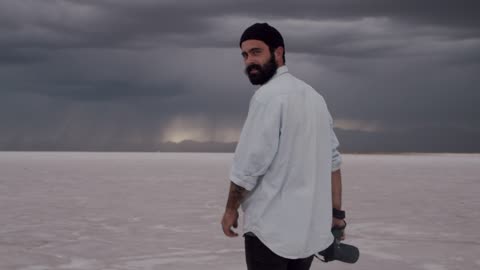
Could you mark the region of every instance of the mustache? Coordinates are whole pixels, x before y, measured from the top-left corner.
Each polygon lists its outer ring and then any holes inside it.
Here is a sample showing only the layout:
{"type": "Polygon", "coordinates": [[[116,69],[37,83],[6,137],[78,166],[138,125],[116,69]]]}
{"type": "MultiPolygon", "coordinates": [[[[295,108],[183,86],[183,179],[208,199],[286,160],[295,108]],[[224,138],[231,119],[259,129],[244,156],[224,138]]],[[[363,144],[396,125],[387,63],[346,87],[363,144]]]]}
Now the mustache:
{"type": "Polygon", "coordinates": [[[259,71],[262,71],[262,67],[260,65],[256,64],[252,64],[248,66],[247,66],[245,70],[245,71],[247,74],[251,72],[254,68],[255,69],[259,71]]]}

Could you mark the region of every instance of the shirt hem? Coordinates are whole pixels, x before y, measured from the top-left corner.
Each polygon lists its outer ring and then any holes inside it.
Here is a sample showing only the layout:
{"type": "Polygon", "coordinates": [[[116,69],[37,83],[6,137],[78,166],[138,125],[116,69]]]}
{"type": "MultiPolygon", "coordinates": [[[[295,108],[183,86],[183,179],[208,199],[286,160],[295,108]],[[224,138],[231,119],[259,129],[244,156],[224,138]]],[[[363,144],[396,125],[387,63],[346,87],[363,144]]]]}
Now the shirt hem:
{"type": "Polygon", "coordinates": [[[305,252],[297,254],[298,255],[289,255],[280,250],[276,249],[272,249],[271,245],[268,243],[258,230],[254,229],[249,229],[244,231],[246,232],[244,233],[251,232],[266,246],[273,252],[279,256],[280,256],[287,259],[300,259],[309,257],[319,252],[324,250],[330,246],[333,243],[334,239],[332,234],[331,239],[331,241],[327,241],[324,245],[319,247],[317,251],[316,247],[314,252],[309,250],[305,252]]]}

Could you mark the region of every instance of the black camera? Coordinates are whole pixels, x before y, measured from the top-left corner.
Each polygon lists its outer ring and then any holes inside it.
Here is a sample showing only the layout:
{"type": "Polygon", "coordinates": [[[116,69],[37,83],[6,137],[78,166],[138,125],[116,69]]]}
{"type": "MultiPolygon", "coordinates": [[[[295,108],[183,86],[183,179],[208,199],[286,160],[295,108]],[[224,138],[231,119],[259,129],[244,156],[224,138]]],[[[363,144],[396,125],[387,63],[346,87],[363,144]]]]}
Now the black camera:
{"type": "Polygon", "coordinates": [[[334,242],[326,249],[314,255],[319,259],[324,262],[328,262],[336,260],[341,262],[353,264],[358,260],[360,254],[358,248],[352,245],[341,243],[341,237],[343,236],[344,230],[346,226],[346,222],[344,226],[340,228],[338,227],[332,227],[332,233],[334,236],[334,242]]]}

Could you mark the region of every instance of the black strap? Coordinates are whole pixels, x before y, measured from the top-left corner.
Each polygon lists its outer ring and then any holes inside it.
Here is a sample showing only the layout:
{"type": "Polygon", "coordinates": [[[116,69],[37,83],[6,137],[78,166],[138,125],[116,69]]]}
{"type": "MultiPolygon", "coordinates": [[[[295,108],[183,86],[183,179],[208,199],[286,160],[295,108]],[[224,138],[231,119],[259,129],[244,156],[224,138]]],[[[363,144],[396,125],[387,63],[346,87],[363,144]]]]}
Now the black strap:
{"type": "Polygon", "coordinates": [[[345,219],[345,211],[339,210],[335,208],[333,208],[333,217],[334,217],[338,219],[345,219]]]}

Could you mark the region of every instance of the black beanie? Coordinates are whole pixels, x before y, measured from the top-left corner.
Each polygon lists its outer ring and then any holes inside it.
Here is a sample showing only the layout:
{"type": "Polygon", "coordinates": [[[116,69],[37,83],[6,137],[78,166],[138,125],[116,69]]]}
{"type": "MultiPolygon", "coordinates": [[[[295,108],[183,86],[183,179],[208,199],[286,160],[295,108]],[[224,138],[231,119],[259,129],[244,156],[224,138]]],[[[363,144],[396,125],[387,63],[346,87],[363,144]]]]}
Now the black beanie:
{"type": "Polygon", "coordinates": [[[240,47],[242,43],[246,40],[252,39],[259,40],[264,42],[271,48],[275,49],[278,47],[285,47],[283,38],[277,29],[271,26],[266,23],[255,23],[246,29],[242,35],[239,43],[240,47]]]}

